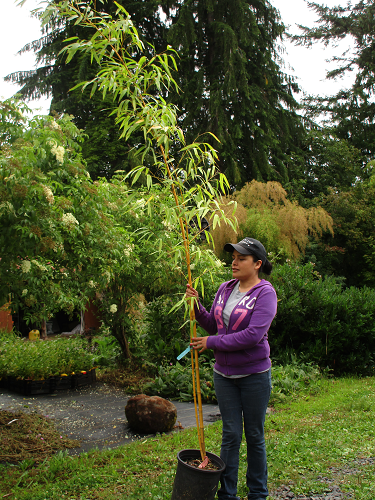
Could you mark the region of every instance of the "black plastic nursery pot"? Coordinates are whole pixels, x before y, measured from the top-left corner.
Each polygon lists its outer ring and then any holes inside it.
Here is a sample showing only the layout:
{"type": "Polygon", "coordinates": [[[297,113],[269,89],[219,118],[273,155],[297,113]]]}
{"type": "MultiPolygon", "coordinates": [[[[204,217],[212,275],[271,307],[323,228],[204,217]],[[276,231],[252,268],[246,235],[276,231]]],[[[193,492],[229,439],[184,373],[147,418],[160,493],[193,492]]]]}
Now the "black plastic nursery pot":
{"type": "Polygon", "coordinates": [[[79,388],[96,382],[96,374],[95,367],[89,370],[80,372],[76,374],[63,376],[63,375],[49,377],[47,380],[41,380],[19,379],[15,377],[7,377],[0,380],[0,388],[5,388],[25,396],[37,395],[53,393],[59,390],[66,390],[79,388]]]}
{"type": "Polygon", "coordinates": [[[10,390],[17,393],[27,396],[36,395],[47,394],[51,392],[50,383],[49,379],[45,380],[18,379],[14,377],[8,377],[6,381],[5,387],[10,390]]]}
{"type": "Polygon", "coordinates": [[[217,470],[203,469],[197,468],[186,463],[187,460],[192,460],[201,459],[200,450],[194,449],[187,449],[179,452],[177,456],[178,461],[171,500],[214,500],[221,474],[225,470],[225,465],[221,458],[214,454],[207,452],[208,457],[218,468],[217,470]]]}
{"type": "Polygon", "coordinates": [[[51,377],[50,381],[51,385],[51,392],[53,392],[61,390],[67,390],[72,388],[72,375],[58,375],[60,376],[51,377]]]}
{"type": "Polygon", "coordinates": [[[91,384],[95,382],[96,380],[96,375],[95,368],[87,371],[82,371],[77,373],[72,376],[72,388],[76,388],[91,384]]]}

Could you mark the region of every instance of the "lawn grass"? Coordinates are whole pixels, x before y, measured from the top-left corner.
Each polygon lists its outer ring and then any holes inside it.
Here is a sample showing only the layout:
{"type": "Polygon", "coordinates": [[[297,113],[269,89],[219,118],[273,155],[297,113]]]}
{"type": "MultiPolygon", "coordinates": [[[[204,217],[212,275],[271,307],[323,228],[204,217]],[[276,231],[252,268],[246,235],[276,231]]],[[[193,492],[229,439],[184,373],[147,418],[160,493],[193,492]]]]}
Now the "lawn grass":
{"type": "MultiPolygon", "coordinates": [[[[339,485],[342,491],[350,492],[356,500],[373,500],[375,496],[375,460],[367,460],[375,457],[375,378],[356,379],[344,378],[325,381],[319,394],[302,396],[295,400],[278,405],[266,419],[266,438],[268,454],[270,491],[281,485],[288,485],[295,494],[321,493],[334,484],[339,485]]],[[[12,500],[119,500],[170,499],[177,461],[176,454],[181,449],[197,447],[196,429],[188,429],[177,433],[150,438],[109,451],[95,451],[75,457],[71,457],[62,452],[38,464],[0,465],[0,498],[8,498],[12,500]]],[[[220,446],[221,422],[207,426],[205,434],[207,450],[219,455],[220,446]]],[[[245,477],[245,464],[246,450],[243,442],[239,478],[239,496],[246,498],[245,477]]]]}

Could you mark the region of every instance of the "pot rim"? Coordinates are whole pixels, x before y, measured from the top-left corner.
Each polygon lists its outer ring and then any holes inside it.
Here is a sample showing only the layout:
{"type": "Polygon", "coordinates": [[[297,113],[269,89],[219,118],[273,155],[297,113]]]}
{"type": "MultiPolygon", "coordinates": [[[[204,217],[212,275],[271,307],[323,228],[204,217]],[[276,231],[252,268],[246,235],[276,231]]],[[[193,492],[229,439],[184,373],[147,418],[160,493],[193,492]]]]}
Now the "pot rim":
{"type": "Polygon", "coordinates": [[[213,473],[217,474],[220,473],[220,474],[224,471],[226,466],[224,462],[220,457],[213,453],[206,451],[206,455],[220,468],[218,470],[202,469],[192,466],[188,464],[182,459],[181,454],[185,454],[185,458],[201,458],[200,449],[183,449],[178,452],[177,457],[178,461],[184,466],[191,470],[208,474],[213,473]]]}

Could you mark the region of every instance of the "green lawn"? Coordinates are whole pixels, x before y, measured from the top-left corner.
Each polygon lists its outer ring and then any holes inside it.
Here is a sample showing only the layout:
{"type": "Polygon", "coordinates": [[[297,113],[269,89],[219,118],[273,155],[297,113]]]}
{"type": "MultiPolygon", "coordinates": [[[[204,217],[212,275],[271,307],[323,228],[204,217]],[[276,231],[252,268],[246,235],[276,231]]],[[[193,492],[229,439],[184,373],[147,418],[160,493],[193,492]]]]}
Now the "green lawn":
{"type": "MultiPolygon", "coordinates": [[[[375,465],[366,463],[366,458],[375,457],[375,378],[326,380],[319,394],[312,396],[303,396],[298,399],[276,407],[275,411],[267,417],[266,430],[269,470],[269,486],[271,490],[283,484],[290,486],[295,493],[320,493],[328,489],[327,480],[333,480],[344,491],[350,491],[357,500],[371,500],[375,499],[375,484],[373,480],[375,465]]],[[[8,498],[12,500],[68,500],[125,499],[129,500],[160,499],[170,499],[176,466],[176,455],[179,450],[198,446],[195,429],[188,429],[172,435],[165,435],[124,446],[113,451],[93,452],[72,458],[61,452],[34,467],[28,462],[17,465],[0,465],[0,498],[8,498]]],[[[219,422],[206,427],[206,450],[219,454],[221,426],[219,422]]],[[[245,499],[245,444],[241,457],[239,496],[245,499]]]]}

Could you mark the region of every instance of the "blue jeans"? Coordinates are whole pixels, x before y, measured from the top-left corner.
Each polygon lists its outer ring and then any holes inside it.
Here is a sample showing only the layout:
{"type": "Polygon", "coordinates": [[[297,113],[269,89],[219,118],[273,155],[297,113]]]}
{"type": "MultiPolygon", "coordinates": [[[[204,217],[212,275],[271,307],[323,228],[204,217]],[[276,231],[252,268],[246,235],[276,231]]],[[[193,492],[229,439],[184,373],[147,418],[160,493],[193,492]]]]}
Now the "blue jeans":
{"type": "Polygon", "coordinates": [[[221,458],[227,466],[220,479],[221,486],[218,492],[218,499],[223,500],[240,500],[237,494],[237,488],[240,446],[243,432],[243,421],[247,447],[247,471],[246,478],[249,491],[248,500],[264,500],[268,496],[267,481],[267,464],[264,433],[264,425],[266,412],[271,390],[271,369],[267,372],[260,373],[241,378],[233,379],[224,377],[214,372],[215,390],[223,422],[223,429],[221,451],[221,458]]]}

